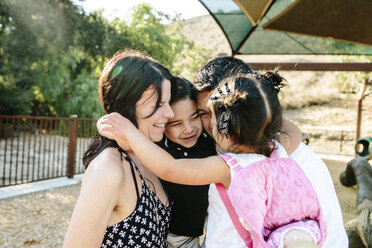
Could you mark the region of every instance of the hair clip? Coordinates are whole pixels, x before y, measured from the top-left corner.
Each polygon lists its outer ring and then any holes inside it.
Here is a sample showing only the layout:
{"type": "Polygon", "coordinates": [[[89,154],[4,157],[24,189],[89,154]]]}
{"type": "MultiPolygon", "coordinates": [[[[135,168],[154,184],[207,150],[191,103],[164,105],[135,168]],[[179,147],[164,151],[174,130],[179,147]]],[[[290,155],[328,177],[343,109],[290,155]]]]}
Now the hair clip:
{"type": "Polygon", "coordinates": [[[225,111],[226,111],[226,107],[223,103],[219,102],[218,104],[217,102],[217,110],[222,111],[220,112],[225,111]]]}
{"type": "Polygon", "coordinates": [[[228,87],[228,83],[227,82],[225,83],[226,91],[229,95],[231,92],[229,88],[228,87]]]}
{"type": "Polygon", "coordinates": [[[111,79],[115,78],[117,76],[122,72],[123,68],[123,66],[121,65],[117,66],[113,69],[111,76],[111,79]]]}
{"type": "Polygon", "coordinates": [[[262,76],[259,72],[252,70],[251,69],[250,73],[254,74],[259,77],[263,77],[262,76]]]}
{"type": "Polygon", "coordinates": [[[250,72],[258,77],[262,78],[261,72],[260,74],[258,71],[251,70],[250,72]]]}
{"type": "Polygon", "coordinates": [[[218,86],[217,90],[221,96],[225,94],[223,93],[221,88],[219,87],[218,86]]]}
{"type": "Polygon", "coordinates": [[[232,116],[231,112],[229,111],[224,111],[221,115],[219,119],[218,126],[218,131],[222,134],[224,134],[227,139],[230,132],[230,127],[232,116]]]}
{"type": "Polygon", "coordinates": [[[212,100],[217,100],[221,97],[217,96],[210,96],[209,99],[212,100]]]}

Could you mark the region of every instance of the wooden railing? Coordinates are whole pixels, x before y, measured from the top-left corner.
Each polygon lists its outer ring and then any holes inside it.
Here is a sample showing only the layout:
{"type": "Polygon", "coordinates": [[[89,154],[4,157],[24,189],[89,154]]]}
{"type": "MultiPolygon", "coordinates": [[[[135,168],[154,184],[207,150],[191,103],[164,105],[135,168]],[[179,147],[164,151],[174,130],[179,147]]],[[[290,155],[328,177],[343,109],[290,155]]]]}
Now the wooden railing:
{"type": "MultiPolygon", "coordinates": [[[[96,124],[96,119],[85,119],[72,116],[68,118],[46,117],[14,116],[8,116],[0,115],[0,187],[67,176],[71,178],[76,174],[84,173],[84,168],[82,162],[82,156],[89,144],[92,137],[97,135],[96,124]]],[[[354,155],[355,137],[355,131],[350,130],[334,129],[323,127],[300,127],[302,131],[309,135],[309,145],[314,151],[326,153],[350,155],[354,155]]]]}
{"type": "Polygon", "coordinates": [[[97,134],[96,125],[96,120],[79,118],[76,115],[69,118],[47,117],[15,116],[10,116],[0,115],[0,187],[67,176],[71,178],[75,174],[83,173],[84,169],[81,160],[83,153],[86,150],[91,138],[97,134]]]}
{"type": "Polygon", "coordinates": [[[339,155],[354,156],[355,154],[355,146],[356,142],[355,137],[355,131],[338,128],[324,127],[318,127],[309,126],[305,127],[300,127],[301,130],[308,135],[309,145],[315,152],[319,153],[323,153],[339,155]]]}

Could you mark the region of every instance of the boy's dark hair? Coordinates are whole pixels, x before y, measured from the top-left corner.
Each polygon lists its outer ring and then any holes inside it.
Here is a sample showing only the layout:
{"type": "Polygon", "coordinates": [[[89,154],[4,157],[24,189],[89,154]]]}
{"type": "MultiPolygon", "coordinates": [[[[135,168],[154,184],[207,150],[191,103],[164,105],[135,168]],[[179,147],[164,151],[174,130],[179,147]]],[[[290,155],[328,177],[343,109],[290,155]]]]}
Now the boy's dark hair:
{"type": "Polygon", "coordinates": [[[280,103],[277,95],[283,85],[281,77],[275,72],[269,72],[263,75],[253,73],[225,78],[211,94],[211,98],[212,102],[211,107],[215,115],[219,133],[226,135],[231,135],[236,145],[242,144],[255,149],[257,153],[267,156],[271,154],[273,147],[270,147],[270,142],[275,139],[282,123],[282,115],[280,103]]]}
{"type": "MultiPolygon", "coordinates": [[[[168,69],[158,63],[158,62],[136,50],[127,50],[118,52],[106,63],[99,79],[99,97],[102,105],[106,113],[117,112],[130,120],[133,124],[137,126],[136,113],[136,103],[142,95],[145,90],[150,86],[154,86],[154,94],[157,94],[157,105],[153,111],[146,118],[152,116],[159,107],[162,97],[162,86],[165,79],[169,79],[173,78],[168,69]]],[[[118,144],[114,141],[101,136],[96,136],[92,141],[87,150],[83,156],[83,163],[86,169],[90,162],[101,152],[108,147],[115,147],[119,149],[118,144]]]]}
{"type": "Polygon", "coordinates": [[[178,101],[183,100],[188,98],[196,103],[197,99],[196,90],[192,83],[186,79],[184,78],[177,77],[173,77],[170,81],[171,81],[171,95],[170,104],[172,104],[178,101]]]}
{"type": "Polygon", "coordinates": [[[211,91],[216,88],[223,79],[230,76],[234,76],[238,74],[245,74],[250,73],[251,69],[249,65],[243,61],[237,58],[231,56],[222,57],[216,58],[207,63],[197,74],[194,81],[194,86],[198,92],[211,91]]]}

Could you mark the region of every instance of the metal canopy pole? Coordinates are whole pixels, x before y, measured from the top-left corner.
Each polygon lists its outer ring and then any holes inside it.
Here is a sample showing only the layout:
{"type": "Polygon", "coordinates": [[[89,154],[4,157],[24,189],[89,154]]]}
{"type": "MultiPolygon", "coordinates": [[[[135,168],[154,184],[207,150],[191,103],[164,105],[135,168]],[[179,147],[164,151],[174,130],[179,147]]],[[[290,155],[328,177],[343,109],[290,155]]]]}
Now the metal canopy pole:
{"type": "Polygon", "coordinates": [[[309,63],[302,63],[304,62],[298,63],[253,63],[247,62],[253,70],[272,70],[276,69],[280,70],[299,71],[355,71],[372,72],[372,63],[309,63]]]}
{"type": "Polygon", "coordinates": [[[366,96],[372,93],[372,91],[365,93],[367,86],[372,86],[372,78],[370,82],[367,78],[365,81],[365,82],[360,90],[358,100],[357,120],[356,137],[356,141],[358,141],[360,137],[361,124],[362,112],[362,102],[366,96]]]}

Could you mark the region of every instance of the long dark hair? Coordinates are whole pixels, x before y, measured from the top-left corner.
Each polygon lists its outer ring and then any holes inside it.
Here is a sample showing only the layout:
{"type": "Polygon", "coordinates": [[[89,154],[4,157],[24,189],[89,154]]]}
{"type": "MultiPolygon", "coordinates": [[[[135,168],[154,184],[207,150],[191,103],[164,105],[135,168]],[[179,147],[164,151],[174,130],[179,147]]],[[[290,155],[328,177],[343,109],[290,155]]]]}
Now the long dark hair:
{"type": "Polygon", "coordinates": [[[271,141],[275,139],[280,129],[282,122],[282,113],[278,95],[280,88],[284,85],[282,82],[283,78],[275,72],[268,72],[263,75],[256,73],[252,73],[226,78],[220,84],[211,94],[211,107],[216,116],[217,128],[218,132],[227,136],[231,135],[235,144],[240,145],[242,144],[254,149],[258,153],[269,156],[274,148],[270,145],[271,141]]]}
{"type": "MultiPolygon", "coordinates": [[[[118,51],[105,65],[99,79],[99,95],[101,103],[106,113],[117,112],[129,119],[133,124],[137,126],[136,111],[136,103],[146,89],[150,86],[154,86],[154,91],[157,95],[157,106],[154,110],[147,118],[154,114],[158,108],[162,98],[161,90],[164,79],[169,79],[173,78],[168,69],[161,65],[150,57],[145,55],[138,51],[134,50],[118,51]]],[[[102,151],[108,147],[114,147],[119,148],[116,142],[101,136],[94,137],[83,157],[83,163],[86,169],[90,162],[102,151]]]]}

